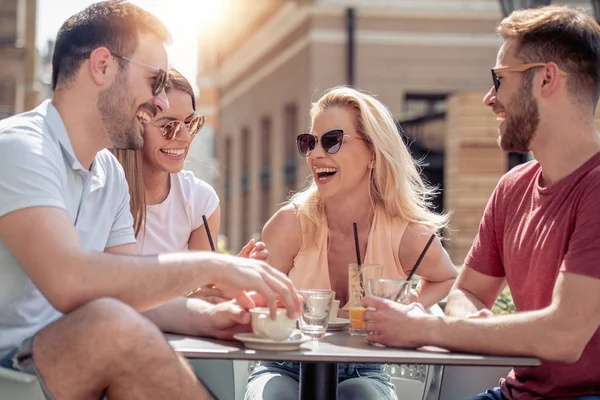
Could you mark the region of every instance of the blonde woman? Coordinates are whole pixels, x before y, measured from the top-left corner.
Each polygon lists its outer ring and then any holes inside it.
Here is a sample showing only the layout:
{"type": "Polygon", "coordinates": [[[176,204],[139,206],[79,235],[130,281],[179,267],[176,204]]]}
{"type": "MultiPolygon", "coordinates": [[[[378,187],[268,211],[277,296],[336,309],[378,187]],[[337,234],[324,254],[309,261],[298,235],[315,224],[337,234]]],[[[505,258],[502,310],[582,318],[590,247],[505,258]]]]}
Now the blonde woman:
{"type": "MultiPolygon", "coordinates": [[[[394,118],[388,109],[374,97],[348,87],[338,87],[329,91],[311,107],[311,131],[297,137],[298,150],[307,160],[313,179],[309,188],[297,194],[266,223],[262,237],[269,250],[268,263],[290,276],[297,288],[315,288],[332,289],[343,306],[348,303],[348,265],[356,261],[353,233],[353,222],[357,222],[360,254],[364,255],[363,262],[384,265],[383,276],[387,278],[405,279],[431,235],[447,225],[447,217],[430,211],[430,199],[434,192],[421,179],[416,164],[402,140],[394,118]]],[[[445,297],[451,288],[457,273],[440,241],[436,237],[419,267],[420,281],[411,299],[428,308],[445,297]]],[[[338,396],[342,399],[397,399],[394,386],[379,364],[340,364],[338,396]]],[[[252,372],[246,392],[246,399],[297,399],[299,364],[290,362],[263,362],[252,372]]]]}

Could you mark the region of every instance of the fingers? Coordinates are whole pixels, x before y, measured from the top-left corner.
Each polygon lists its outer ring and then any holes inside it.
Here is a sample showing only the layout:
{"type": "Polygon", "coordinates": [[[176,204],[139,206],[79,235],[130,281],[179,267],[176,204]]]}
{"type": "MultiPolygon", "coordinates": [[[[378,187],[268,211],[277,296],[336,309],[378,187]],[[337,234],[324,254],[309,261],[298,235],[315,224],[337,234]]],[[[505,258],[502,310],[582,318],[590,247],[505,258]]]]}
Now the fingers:
{"type": "Polygon", "coordinates": [[[467,315],[467,318],[485,318],[493,316],[494,314],[493,312],[486,308],[479,310],[478,311],[467,315]]]}
{"type": "Polygon", "coordinates": [[[385,308],[391,301],[386,299],[381,298],[369,295],[363,298],[362,303],[363,307],[367,308],[370,307],[377,309],[385,308]]]}
{"type": "MultiPolygon", "coordinates": [[[[295,290],[290,288],[281,280],[276,277],[266,273],[265,282],[276,295],[281,301],[283,306],[287,309],[287,315],[291,318],[295,318],[297,309],[294,299],[295,290]]],[[[275,317],[277,306],[277,301],[273,302],[267,299],[268,306],[270,310],[273,320],[275,317]]]]}
{"type": "Polygon", "coordinates": [[[248,295],[249,294],[243,291],[237,296],[236,297],[236,301],[239,306],[244,309],[248,310],[253,308],[256,307],[256,304],[252,297],[248,295]]]}
{"type": "Polygon", "coordinates": [[[262,261],[266,261],[268,259],[269,253],[266,249],[261,250],[257,250],[256,247],[252,252],[249,257],[250,258],[262,261]]]}
{"type": "Polygon", "coordinates": [[[375,343],[387,345],[386,340],[384,336],[378,333],[374,332],[370,332],[366,337],[366,340],[370,343],[375,343]]]}
{"type": "Polygon", "coordinates": [[[241,250],[239,254],[239,258],[240,257],[248,258],[251,253],[251,252],[255,246],[255,240],[253,239],[251,239],[241,250]]]}

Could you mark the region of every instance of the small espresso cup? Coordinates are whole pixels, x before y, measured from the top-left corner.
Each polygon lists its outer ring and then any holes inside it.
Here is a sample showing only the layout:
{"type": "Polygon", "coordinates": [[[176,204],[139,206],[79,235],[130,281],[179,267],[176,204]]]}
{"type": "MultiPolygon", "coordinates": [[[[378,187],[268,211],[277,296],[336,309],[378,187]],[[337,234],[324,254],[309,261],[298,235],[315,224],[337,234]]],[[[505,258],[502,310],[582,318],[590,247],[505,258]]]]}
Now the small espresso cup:
{"type": "Polygon", "coordinates": [[[333,300],[333,301],[330,312],[329,313],[329,322],[331,322],[337,319],[339,310],[340,302],[340,300],[333,300]]]}
{"type": "Polygon", "coordinates": [[[252,329],[255,336],[259,338],[264,338],[278,341],[282,341],[288,339],[296,328],[296,319],[290,319],[287,315],[287,309],[277,309],[276,315],[276,319],[271,319],[269,309],[265,307],[266,308],[254,308],[249,310],[252,317],[252,329]]]}

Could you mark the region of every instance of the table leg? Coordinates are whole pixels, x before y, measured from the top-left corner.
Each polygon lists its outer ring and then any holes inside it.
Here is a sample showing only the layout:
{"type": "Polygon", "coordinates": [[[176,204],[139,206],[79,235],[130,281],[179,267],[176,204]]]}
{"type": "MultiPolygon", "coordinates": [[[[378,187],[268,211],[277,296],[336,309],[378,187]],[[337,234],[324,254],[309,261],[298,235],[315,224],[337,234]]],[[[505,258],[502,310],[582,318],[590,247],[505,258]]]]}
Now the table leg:
{"type": "Polygon", "coordinates": [[[337,399],[338,368],[338,363],[312,362],[300,362],[300,400],[333,400],[337,399]]]}

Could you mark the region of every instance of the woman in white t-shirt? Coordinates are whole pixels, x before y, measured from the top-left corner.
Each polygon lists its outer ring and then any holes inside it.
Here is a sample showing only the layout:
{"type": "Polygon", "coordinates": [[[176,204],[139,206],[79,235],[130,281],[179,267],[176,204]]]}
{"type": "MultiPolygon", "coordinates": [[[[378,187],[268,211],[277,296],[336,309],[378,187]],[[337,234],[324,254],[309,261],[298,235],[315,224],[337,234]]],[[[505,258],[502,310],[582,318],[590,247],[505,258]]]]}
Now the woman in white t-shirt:
{"type": "MultiPolygon", "coordinates": [[[[112,150],[123,166],[130,189],[131,205],[139,253],[144,255],[191,250],[211,250],[207,233],[203,223],[203,214],[206,218],[217,251],[220,220],[219,199],[214,189],[207,183],[195,177],[191,171],[183,170],[184,162],[193,139],[203,126],[206,117],[195,112],[195,100],[193,90],[188,80],[172,67],[169,70],[169,82],[165,90],[170,105],[167,111],[155,110],[148,104],[148,110],[156,116],[144,126],[144,144],[142,150],[112,150]]],[[[264,244],[251,241],[242,250],[240,255],[263,259],[267,258],[264,244]]],[[[207,296],[210,291],[202,290],[207,296]]]]}
{"type": "Polygon", "coordinates": [[[165,112],[148,108],[156,117],[146,123],[144,129],[144,147],[140,150],[120,150],[112,151],[123,165],[130,188],[131,206],[139,253],[144,255],[191,250],[210,250],[209,242],[202,216],[206,216],[211,233],[214,238],[218,236],[220,220],[219,199],[214,189],[207,183],[195,177],[191,171],[183,170],[184,161],[194,136],[199,132],[205,122],[205,117],[195,112],[195,102],[193,90],[188,81],[174,68],[169,69],[169,83],[166,90],[170,108],[165,112]]]}

